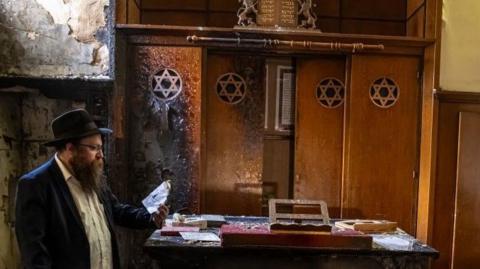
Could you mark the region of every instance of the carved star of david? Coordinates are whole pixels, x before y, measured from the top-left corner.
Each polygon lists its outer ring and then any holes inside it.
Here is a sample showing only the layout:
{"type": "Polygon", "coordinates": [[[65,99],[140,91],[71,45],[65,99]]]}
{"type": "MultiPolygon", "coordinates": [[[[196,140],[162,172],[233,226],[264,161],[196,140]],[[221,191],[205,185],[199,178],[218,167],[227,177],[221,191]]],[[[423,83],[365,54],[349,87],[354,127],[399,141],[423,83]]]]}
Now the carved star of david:
{"type": "Polygon", "coordinates": [[[382,78],[375,81],[371,88],[371,98],[374,102],[376,104],[381,107],[386,108],[392,106],[397,101],[398,97],[398,89],[394,82],[385,77],[382,78]],[[382,90],[387,90],[387,96],[382,95],[382,90]]]}
{"type": "Polygon", "coordinates": [[[235,104],[239,102],[244,98],[245,94],[245,84],[242,78],[236,74],[232,73],[227,73],[222,76],[217,82],[217,93],[221,99],[231,104],[235,104]],[[233,91],[232,89],[233,86],[233,91]]]}
{"type": "Polygon", "coordinates": [[[320,102],[320,104],[329,108],[333,108],[337,107],[342,104],[344,99],[342,95],[344,87],[340,81],[336,79],[325,79],[319,83],[319,85],[317,88],[317,98],[320,102]],[[328,93],[329,89],[334,91],[334,96],[329,96],[328,93]],[[324,82],[327,81],[327,83],[324,82]]]}
{"type": "Polygon", "coordinates": [[[165,68],[167,69],[160,70],[157,74],[153,76],[154,84],[153,91],[159,98],[164,99],[172,99],[176,97],[181,91],[181,79],[177,72],[173,70],[165,68]]]}

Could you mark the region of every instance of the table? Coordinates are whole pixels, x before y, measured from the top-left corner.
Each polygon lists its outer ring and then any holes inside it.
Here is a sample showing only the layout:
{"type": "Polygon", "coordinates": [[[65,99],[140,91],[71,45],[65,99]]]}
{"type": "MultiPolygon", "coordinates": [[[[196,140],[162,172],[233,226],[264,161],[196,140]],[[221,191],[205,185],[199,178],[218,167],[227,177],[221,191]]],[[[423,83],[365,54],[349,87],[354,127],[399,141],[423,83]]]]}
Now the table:
{"type": "MultiPolygon", "coordinates": [[[[268,246],[246,246],[222,247],[219,242],[191,242],[183,240],[180,236],[161,236],[158,229],[145,242],[144,249],[147,254],[158,262],[161,268],[231,268],[264,269],[273,268],[277,269],[296,268],[302,269],[311,268],[334,269],[353,268],[384,269],[412,269],[429,268],[431,260],[437,258],[439,254],[435,249],[423,244],[411,236],[400,231],[391,236],[397,237],[409,242],[409,247],[400,250],[397,246],[382,245],[376,244],[386,235],[372,235],[374,239],[373,248],[369,250],[324,248],[309,248],[290,246],[286,247],[268,246]]],[[[226,216],[227,223],[256,223],[261,224],[269,222],[267,217],[244,217],[226,216]]],[[[218,233],[218,228],[208,228],[210,232],[218,233]]]]}

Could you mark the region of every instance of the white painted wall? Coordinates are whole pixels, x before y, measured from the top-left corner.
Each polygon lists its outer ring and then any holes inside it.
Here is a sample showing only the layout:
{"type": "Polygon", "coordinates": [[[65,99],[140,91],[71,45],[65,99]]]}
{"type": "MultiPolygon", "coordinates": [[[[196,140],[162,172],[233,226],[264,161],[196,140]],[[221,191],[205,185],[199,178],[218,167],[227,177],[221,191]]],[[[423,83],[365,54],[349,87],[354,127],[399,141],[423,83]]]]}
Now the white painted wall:
{"type": "Polygon", "coordinates": [[[440,76],[440,88],[443,90],[457,91],[480,92],[480,0],[443,0],[443,17],[442,30],[440,76]]]}

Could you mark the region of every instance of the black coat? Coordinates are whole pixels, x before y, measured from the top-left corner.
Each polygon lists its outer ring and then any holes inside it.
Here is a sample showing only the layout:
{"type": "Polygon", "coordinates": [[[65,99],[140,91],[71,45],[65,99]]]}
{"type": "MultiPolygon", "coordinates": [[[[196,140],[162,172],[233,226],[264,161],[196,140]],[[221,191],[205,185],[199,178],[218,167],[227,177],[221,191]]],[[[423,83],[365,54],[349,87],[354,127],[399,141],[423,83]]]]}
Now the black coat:
{"type": "MultiPolygon", "coordinates": [[[[39,268],[78,269],[90,269],[90,253],[88,241],[83,224],[66,182],[54,157],[41,166],[20,178],[17,189],[16,208],[16,233],[24,267],[28,269],[39,268]]],[[[113,269],[120,268],[117,240],[113,229],[115,224],[131,228],[155,228],[150,215],[145,208],[138,208],[125,204],[121,204],[109,189],[104,189],[99,196],[100,202],[103,204],[112,240],[112,253],[113,269]]]]}

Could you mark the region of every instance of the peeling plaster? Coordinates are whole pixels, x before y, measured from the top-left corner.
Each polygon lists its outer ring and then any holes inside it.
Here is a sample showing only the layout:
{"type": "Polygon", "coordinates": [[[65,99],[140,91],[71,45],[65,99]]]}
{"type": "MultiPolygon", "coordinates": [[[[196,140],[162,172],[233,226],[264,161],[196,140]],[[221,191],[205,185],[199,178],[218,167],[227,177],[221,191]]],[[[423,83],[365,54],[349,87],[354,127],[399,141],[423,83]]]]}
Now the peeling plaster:
{"type": "Polygon", "coordinates": [[[106,45],[102,45],[102,46],[94,51],[93,56],[92,64],[96,65],[100,65],[102,69],[106,71],[108,69],[108,65],[103,64],[106,63],[108,63],[109,57],[109,51],[107,46],[106,45]]]}
{"type": "Polygon", "coordinates": [[[79,41],[86,43],[95,41],[95,34],[98,29],[106,26],[105,19],[104,8],[108,5],[108,1],[104,0],[84,0],[82,1],[72,1],[71,14],[68,24],[72,32],[72,36],[79,41]]]}
{"type": "Polygon", "coordinates": [[[109,0],[77,0],[73,1],[59,0],[24,0],[20,1],[4,0],[0,2],[0,59],[0,76],[7,75],[37,77],[82,77],[92,79],[102,79],[110,77],[110,69],[109,48],[112,36],[107,29],[107,16],[109,7],[109,0]]]}
{"type": "Polygon", "coordinates": [[[52,17],[55,24],[66,24],[69,18],[70,12],[69,8],[70,9],[69,5],[65,4],[63,0],[37,0],[37,1],[43,8],[49,12],[52,17]]]}

